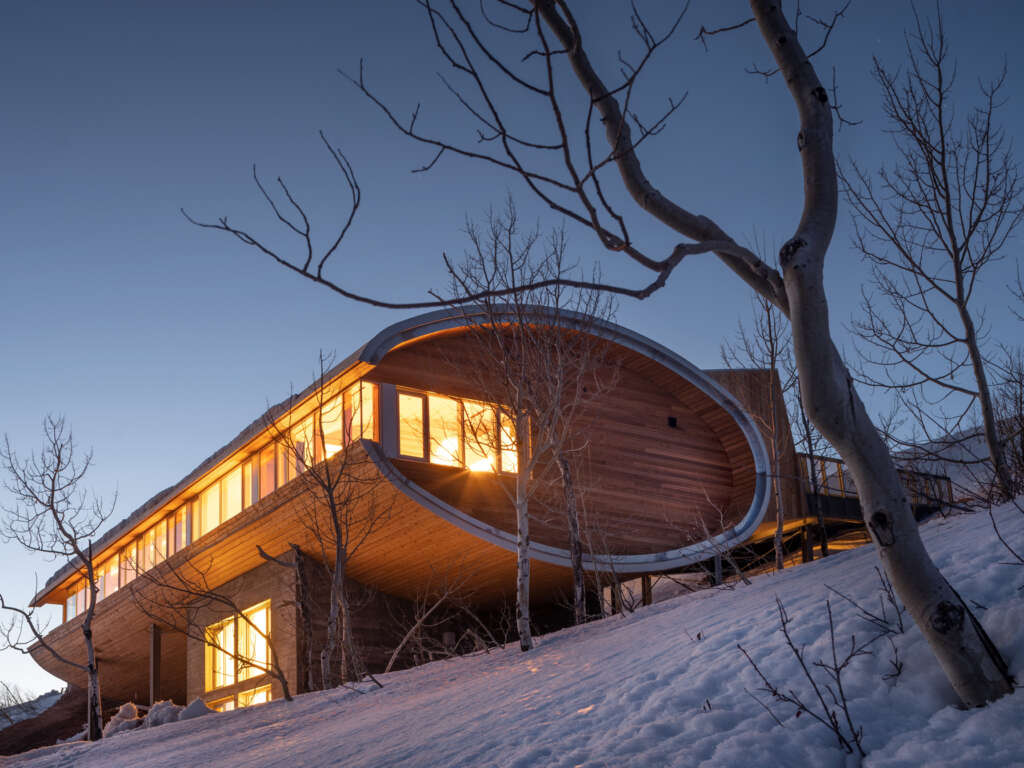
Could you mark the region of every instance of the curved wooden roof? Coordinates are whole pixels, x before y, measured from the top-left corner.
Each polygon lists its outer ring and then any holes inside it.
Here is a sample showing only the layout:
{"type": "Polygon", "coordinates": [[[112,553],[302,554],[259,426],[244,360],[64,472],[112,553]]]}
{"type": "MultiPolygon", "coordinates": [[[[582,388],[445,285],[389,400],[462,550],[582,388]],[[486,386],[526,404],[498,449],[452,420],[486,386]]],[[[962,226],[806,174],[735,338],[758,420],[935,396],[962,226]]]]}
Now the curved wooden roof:
{"type": "MultiPolygon", "coordinates": [[[[604,512],[599,524],[604,553],[584,556],[588,567],[622,573],[638,573],[677,568],[709,557],[713,551],[734,546],[748,538],[758,526],[769,504],[768,455],[759,429],[731,394],[682,357],[651,340],[618,325],[561,312],[558,320],[566,327],[578,324],[615,347],[624,378],[609,395],[610,405],[595,421],[614,432],[615,448],[592,444],[590,452],[602,455],[590,470],[592,478],[601,477],[593,489],[591,504],[604,512]],[[666,431],[665,415],[675,415],[679,428],[666,431]],[[621,406],[628,423],[610,413],[621,406]],[[632,542],[631,537],[646,538],[646,542],[632,542]],[[700,533],[706,524],[710,539],[700,533]]],[[[459,389],[458,372],[450,362],[458,357],[457,340],[461,331],[482,317],[457,309],[423,314],[390,326],[364,345],[360,358],[371,366],[370,379],[470,397],[480,394],[459,389]]],[[[382,472],[408,496],[455,525],[512,552],[515,548],[514,522],[508,505],[499,503],[504,494],[479,486],[501,482],[493,477],[395,459],[390,466],[378,452],[382,472]]],[[[562,566],[571,564],[566,546],[541,523],[539,536],[531,523],[531,556],[538,560],[562,566]]]]}

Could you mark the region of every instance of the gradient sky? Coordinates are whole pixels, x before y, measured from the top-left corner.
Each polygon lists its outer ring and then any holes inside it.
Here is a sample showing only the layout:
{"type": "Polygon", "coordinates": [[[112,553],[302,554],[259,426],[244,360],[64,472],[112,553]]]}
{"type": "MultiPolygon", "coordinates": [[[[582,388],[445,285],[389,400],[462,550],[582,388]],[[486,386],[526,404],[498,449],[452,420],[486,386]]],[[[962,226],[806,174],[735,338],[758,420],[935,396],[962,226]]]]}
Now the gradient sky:
{"type": "MultiPolygon", "coordinates": [[[[270,181],[280,173],[313,214],[316,231],[326,238],[345,193],[315,133],[321,128],[349,154],[363,189],[364,207],[333,265],[333,275],[375,296],[414,300],[445,284],[439,255],[462,253],[464,220],[514,194],[524,218],[548,228],[561,222],[535,203],[516,178],[449,157],[428,174],[409,174],[433,155],[397,134],[377,109],[335,72],[366,60],[367,79],[404,116],[421,100],[420,124],[444,137],[472,136],[472,127],[435,76],[445,66],[434,48],[424,13],[413,2],[133,2],[7,2],[0,27],[0,390],[0,428],[22,452],[39,445],[41,419],[48,411],[68,415],[79,443],[96,451],[89,485],[109,500],[117,492],[116,520],[183,476],[259,414],[267,404],[310,382],[320,348],[347,355],[385,325],[410,314],[358,306],[292,275],[221,233],[197,230],[182,219],[179,206],[205,219],[222,215],[272,239],[280,236],[249,178],[253,162],[270,181]]],[[[792,233],[802,205],[794,113],[782,82],[745,75],[743,68],[768,57],[752,29],[714,40],[708,53],[693,38],[699,26],[739,21],[746,5],[695,1],[678,34],[657,59],[637,97],[648,112],[686,91],[688,100],[665,131],[644,146],[641,156],[654,183],[685,206],[711,216],[741,241],[758,235],[777,245],[792,233]]],[[[846,115],[863,123],[838,135],[838,154],[874,167],[892,157],[870,72],[872,55],[895,67],[903,60],[903,30],[912,20],[906,0],[855,0],[818,67],[826,80],[835,65],[846,115]]],[[[749,313],[749,291],[712,257],[693,257],[652,300],[621,304],[617,319],[707,368],[720,366],[719,345],[749,313]]],[[[1020,146],[1024,121],[1021,3],[943,3],[966,97],[977,75],[991,75],[1006,61],[1011,77],[1002,120],[1020,146]]],[[[865,269],[849,246],[849,216],[843,210],[827,266],[834,334],[848,348],[844,326],[855,311],[865,269]]],[[[578,14],[597,66],[611,79],[616,70],[614,50],[635,51],[621,3],[586,2],[578,14]]],[[[8,544],[0,544],[0,586],[7,600],[24,603],[57,566],[8,544]]],[[[1014,342],[1021,326],[1009,319],[1007,285],[1018,257],[1016,249],[989,277],[983,291],[996,338],[1014,342]]],[[[582,260],[600,259],[606,277],[637,282],[649,278],[601,252],[590,233],[569,227],[571,251],[582,260]]],[[[39,691],[56,683],[26,658],[0,652],[0,678],[39,691]]],[[[635,238],[653,255],[666,254],[676,239],[625,205],[635,238]]],[[[545,118],[526,102],[512,102],[525,124],[545,118]]],[[[647,3],[653,22],[663,20],[668,3],[647,3]]]]}

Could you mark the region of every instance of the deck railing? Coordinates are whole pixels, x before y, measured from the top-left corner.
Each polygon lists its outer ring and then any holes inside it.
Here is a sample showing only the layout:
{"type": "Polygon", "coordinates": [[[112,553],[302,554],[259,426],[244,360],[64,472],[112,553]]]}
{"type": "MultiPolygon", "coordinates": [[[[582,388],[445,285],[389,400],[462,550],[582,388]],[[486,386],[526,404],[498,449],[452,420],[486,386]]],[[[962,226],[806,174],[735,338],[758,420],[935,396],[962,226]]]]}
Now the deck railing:
{"type": "MultiPolygon", "coordinates": [[[[799,471],[805,494],[814,494],[814,484],[812,480],[812,472],[817,480],[817,492],[823,496],[856,499],[858,495],[855,483],[842,460],[830,457],[797,453],[799,471]]],[[[929,506],[942,506],[953,503],[953,490],[949,476],[922,472],[905,468],[898,468],[899,476],[910,497],[912,507],[929,506]]]]}

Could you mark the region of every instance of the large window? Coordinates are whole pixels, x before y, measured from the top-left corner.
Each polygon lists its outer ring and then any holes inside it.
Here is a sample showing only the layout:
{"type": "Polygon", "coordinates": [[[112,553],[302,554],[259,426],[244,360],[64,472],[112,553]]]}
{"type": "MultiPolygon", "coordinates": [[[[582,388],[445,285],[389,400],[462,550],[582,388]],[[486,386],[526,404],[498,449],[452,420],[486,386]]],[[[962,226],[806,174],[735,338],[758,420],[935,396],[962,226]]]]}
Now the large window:
{"type": "Polygon", "coordinates": [[[223,488],[223,509],[221,523],[238,514],[243,509],[243,468],[239,466],[227,474],[222,482],[223,488]]]}
{"type": "Polygon", "coordinates": [[[224,687],[232,684],[236,681],[235,657],[235,631],[236,627],[235,616],[225,621],[207,628],[207,664],[206,685],[208,690],[224,687]]]}
{"type": "MultiPolygon", "coordinates": [[[[360,380],[326,401],[310,415],[298,421],[288,434],[288,438],[273,441],[231,468],[205,488],[195,497],[172,512],[163,512],[164,517],[137,536],[97,567],[98,599],[103,599],[130,582],[140,573],[154,567],[282,486],[316,463],[330,458],[347,445],[359,439],[377,440],[377,410],[378,388],[376,384],[360,380]]],[[[65,602],[65,615],[68,620],[84,611],[84,579],[77,579],[70,587],[65,602]]],[[[421,416],[419,458],[425,457],[421,416]]],[[[420,396],[421,410],[426,397],[420,396]]]]}
{"type": "Polygon", "coordinates": [[[69,620],[85,612],[86,608],[87,593],[84,579],[71,594],[66,598],[65,608],[66,620],[69,620]]]}
{"type": "Polygon", "coordinates": [[[202,492],[199,497],[199,537],[204,536],[215,528],[220,522],[220,481],[214,483],[202,492]]]}
{"type": "Polygon", "coordinates": [[[374,440],[376,435],[375,422],[375,402],[377,387],[372,383],[363,381],[347,389],[343,394],[344,422],[345,427],[344,431],[346,444],[359,439],[374,440]]]}
{"type": "Polygon", "coordinates": [[[116,553],[115,555],[107,560],[98,570],[98,585],[101,599],[111,595],[119,588],[119,559],[116,553]]]}
{"type": "Polygon", "coordinates": [[[276,457],[276,452],[273,444],[262,449],[259,455],[259,467],[258,496],[260,500],[276,489],[276,471],[275,467],[276,457]]]}
{"type": "Polygon", "coordinates": [[[463,401],[464,465],[472,471],[484,471],[495,472],[497,468],[497,458],[498,452],[495,408],[484,403],[473,401],[463,401]]]}
{"type": "Polygon", "coordinates": [[[180,551],[190,544],[192,533],[191,516],[187,505],[183,505],[174,514],[173,520],[174,552],[180,551]]]}
{"type": "Polygon", "coordinates": [[[268,641],[269,633],[269,603],[265,602],[245,612],[238,622],[239,680],[245,680],[264,674],[269,668],[268,641]]]}
{"type": "Polygon", "coordinates": [[[411,393],[398,392],[399,445],[400,455],[416,458],[425,458],[425,443],[424,420],[425,396],[411,393]]]}
{"type": "Polygon", "coordinates": [[[516,473],[518,465],[514,422],[503,413],[499,419],[497,407],[484,402],[416,392],[398,391],[398,450],[402,457],[426,459],[435,464],[466,468],[472,471],[516,473]]]}
{"type": "Polygon", "coordinates": [[[137,542],[133,541],[123,548],[120,553],[120,586],[124,586],[131,582],[136,576],[138,567],[138,559],[137,555],[138,549],[137,542]]]}
{"type": "Polygon", "coordinates": [[[431,463],[449,466],[458,466],[463,465],[461,425],[459,402],[451,398],[434,395],[428,396],[429,452],[431,463]]]}
{"type": "Polygon", "coordinates": [[[271,686],[267,685],[240,692],[238,694],[209,702],[208,706],[215,711],[222,712],[232,711],[239,708],[265,703],[271,700],[271,686]]]}
{"type": "MultiPolygon", "coordinates": [[[[210,691],[264,675],[269,669],[270,659],[268,639],[270,635],[270,601],[265,601],[206,628],[206,690],[210,691]]],[[[250,700],[243,704],[240,698],[238,706],[261,702],[250,700]]],[[[269,686],[267,686],[267,698],[260,701],[269,700],[269,686]]],[[[254,693],[263,689],[255,689],[247,693],[254,693]]]]}

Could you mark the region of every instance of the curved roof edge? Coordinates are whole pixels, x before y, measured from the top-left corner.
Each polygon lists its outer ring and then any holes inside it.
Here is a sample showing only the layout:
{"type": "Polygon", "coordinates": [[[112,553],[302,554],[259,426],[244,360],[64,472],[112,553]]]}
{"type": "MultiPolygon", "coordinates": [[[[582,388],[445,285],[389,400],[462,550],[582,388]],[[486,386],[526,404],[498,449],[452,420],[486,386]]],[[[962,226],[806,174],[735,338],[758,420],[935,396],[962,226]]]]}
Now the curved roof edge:
{"type": "MultiPolygon", "coordinates": [[[[697,562],[741,543],[750,537],[761,523],[770,501],[769,464],[768,453],[760,432],[751,418],[731,394],[683,357],[652,340],[617,324],[584,316],[572,311],[533,306],[528,308],[529,312],[569,328],[576,327],[627,348],[659,363],[691,383],[728,413],[739,426],[751,450],[755,463],[756,483],[750,507],[740,522],[712,538],[677,549],[642,555],[584,556],[584,564],[589,569],[633,573],[672,569],[697,562]]],[[[366,450],[381,472],[407,496],[449,522],[487,541],[510,551],[515,551],[515,536],[482,522],[446,503],[400,473],[376,444],[366,443],[366,450]]],[[[485,319],[484,313],[455,308],[425,313],[391,325],[372,338],[359,353],[361,361],[374,364],[399,345],[436,332],[460,328],[485,319]]],[[[529,546],[532,558],[571,568],[571,559],[567,550],[534,543],[529,546]]],[[[499,305],[497,317],[513,322],[516,318],[510,305],[499,305]],[[501,315],[501,306],[509,307],[507,314],[501,315]]]]}

